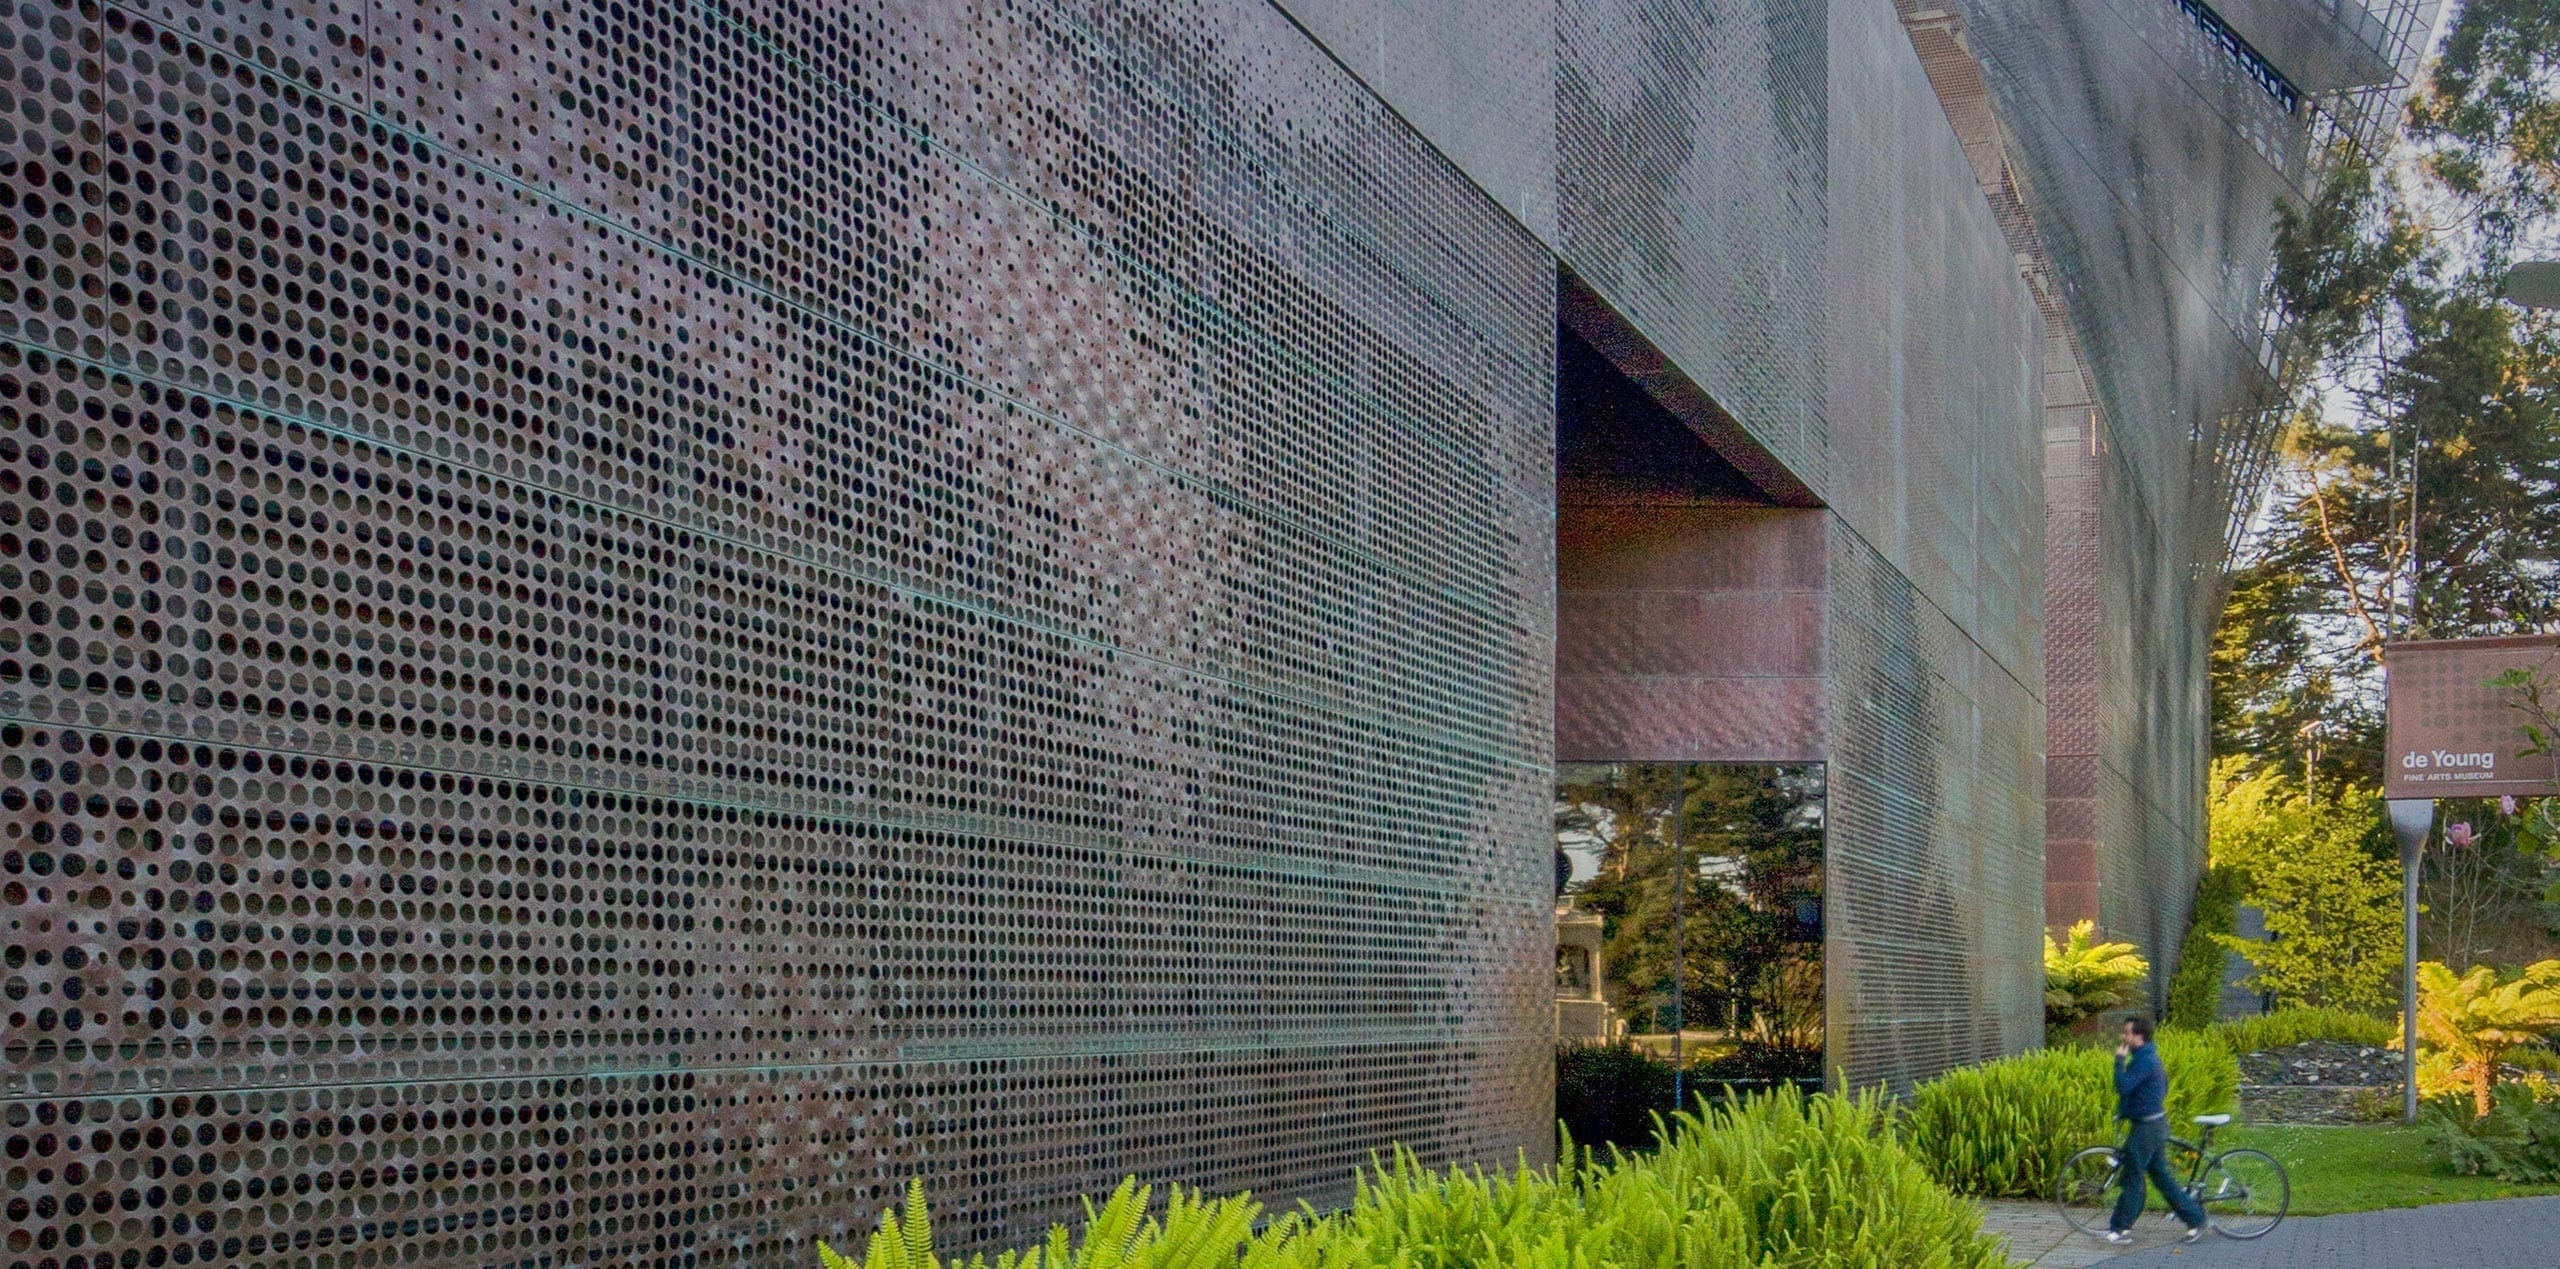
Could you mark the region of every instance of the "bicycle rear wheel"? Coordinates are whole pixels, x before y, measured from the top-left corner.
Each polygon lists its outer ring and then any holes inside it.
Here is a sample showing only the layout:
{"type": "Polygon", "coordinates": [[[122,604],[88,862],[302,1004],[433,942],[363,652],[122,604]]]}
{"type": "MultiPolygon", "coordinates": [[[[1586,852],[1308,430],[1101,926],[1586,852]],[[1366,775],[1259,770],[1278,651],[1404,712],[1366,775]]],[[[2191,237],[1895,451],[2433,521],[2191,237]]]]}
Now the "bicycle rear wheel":
{"type": "Polygon", "coordinates": [[[2263,1152],[2246,1148],[2230,1150],[2214,1157],[2199,1177],[2194,1192],[2217,1232],[2234,1239],[2255,1239],[2273,1230],[2289,1210],[2290,1188],[2288,1175],[2278,1161],[2263,1152]]]}
{"type": "Polygon", "coordinates": [[[2078,1230],[2092,1235],[2105,1233],[2119,1198],[2122,1174],[2114,1147],[2094,1146],[2074,1154],[2058,1169],[2055,1192],[2058,1206],[2065,1221],[2078,1230]]]}

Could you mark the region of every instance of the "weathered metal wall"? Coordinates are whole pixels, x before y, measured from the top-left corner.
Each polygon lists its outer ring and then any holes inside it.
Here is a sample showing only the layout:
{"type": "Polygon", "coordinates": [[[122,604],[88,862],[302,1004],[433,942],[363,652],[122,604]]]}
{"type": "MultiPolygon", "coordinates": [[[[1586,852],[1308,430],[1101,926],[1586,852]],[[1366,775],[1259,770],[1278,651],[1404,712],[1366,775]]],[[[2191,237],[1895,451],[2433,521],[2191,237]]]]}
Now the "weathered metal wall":
{"type": "MultiPolygon", "coordinates": [[[[1546,187],[1517,160],[1538,150],[1519,130],[1552,111],[1556,250],[1563,264],[1832,512],[1822,660],[1828,674],[1831,1044],[1852,1083],[1895,1083],[2033,1043],[2039,1034],[2037,952],[2043,885],[2040,420],[2041,327],[1995,219],[1888,0],[1659,4],[1636,0],[1551,0],[1556,86],[1549,102],[1508,71],[1535,44],[1548,0],[1518,5],[1516,21],[1486,21],[1469,9],[1282,0],[1318,37],[1494,192],[1546,187]],[[1453,122],[1430,67],[1480,61],[1488,70],[1454,88],[1471,111],[1453,122]],[[1930,896],[1929,918],[1913,921],[1912,895],[1930,896]]],[[[1618,756],[1758,760],[1764,753],[1683,750],[1618,756]]]]}
{"type": "MultiPolygon", "coordinates": [[[[958,1240],[983,1245],[1059,1216],[1124,1170],[1323,1201],[1378,1144],[1483,1160],[1548,1149],[1555,272],[1568,265],[1826,503],[1834,1054],[1853,1082],[1895,1082],[2033,1041],[2040,787],[2036,314],[1887,0],[1679,5],[1570,0],[1381,17],[1377,5],[914,0],[664,6],[35,0],[0,37],[0,835],[12,1257],[35,1263],[799,1263],[921,1175],[958,1240]]],[[[2131,488],[2175,485],[2171,456],[2129,458],[2131,488]]]]}
{"type": "Polygon", "coordinates": [[[2070,311],[2099,407],[2084,419],[2058,419],[2049,446],[2048,661],[2053,922],[2091,916],[2164,966],[2174,959],[2202,852],[2206,650],[2219,596],[2214,581],[2227,507],[2217,461],[2226,427],[2244,426],[2269,377],[2257,316],[2276,203],[2309,168],[2309,131],[2170,0],[2074,0],[2061,4],[1971,0],[1959,8],[2008,138],[2007,180],[2021,189],[2070,311]]]}
{"type": "Polygon", "coordinates": [[[1558,251],[1567,264],[1802,482],[1821,492],[1831,463],[1824,427],[1825,309],[1820,291],[1827,183],[1825,4],[1733,0],[1668,5],[1639,0],[1557,0],[1558,251]]]}
{"type": "Polygon", "coordinates": [[[1826,300],[1828,499],[1835,512],[1830,574],[1833,762],[1829,780],[1832,1060],[1857,1082],[1903,1086],[1951,1066],[2029,1048],[2041,1038],[2043,770],[2041,407],[2043,328],[1997,222],[1888,0],[1837,0],[1829,6],[1828,211],[1820,289],[1826,300]]]}
{"type": "Polygon", "coordinates": [[[2220,12],[2257,46],[2248,53],[2201,29],[2199,14],[2173,0],[1964,0],[1956,24],[2004,124],[1996,179],[2034,211],[2030,241],[2056,281],[2094,397],[2054,419],[2047,450],[2050,920],[2094,917],[2114,936],[2133,940],[2164,970],[2175,960],[2203,853],[2208,649],[2219,611],[2221,554],[2263,475],[2271,416],[2263,409],[2283,345],[2261,312],[2278,204],[2316,180],[2318,136],[2370,136],[2390,79],[2410,71],[2427,0],[2339,6],[2316,0],[2245,0],[2220,12]],[[2253,70],[2260,56],[2292,82],[2273,86],[2253,70]]]}
{"type": "Polygon", "coordinates": [[[1323,1200],[1381,1143],[1488,1161],[1548,1150],[1552,257],[1265,4],[197,4],[28,5],[0,35],[0,718],[10,1264],[810,1263],[813,1236],[845,1237],[911,1176],[926,1178],[957,1241],[979,1244],[1056,1218],[1125,1170],[1323,1200]]]}
{"type": "Polygon", "coordinates": [[[1824,628],[1830,805],[1826,826],[1830,1062],[1853,1084],[1904,1084],[1955,1064],[2024,1047],[2037,1036],[2034,968],[2041,909],[2040,505],[2035,445],[2041,332],[1994,219],[1889,4],[1846,0],[1824,5],[1572,3],[1559,10],[1560,249],[1566,261],[1830,507],[1824,628]]]}

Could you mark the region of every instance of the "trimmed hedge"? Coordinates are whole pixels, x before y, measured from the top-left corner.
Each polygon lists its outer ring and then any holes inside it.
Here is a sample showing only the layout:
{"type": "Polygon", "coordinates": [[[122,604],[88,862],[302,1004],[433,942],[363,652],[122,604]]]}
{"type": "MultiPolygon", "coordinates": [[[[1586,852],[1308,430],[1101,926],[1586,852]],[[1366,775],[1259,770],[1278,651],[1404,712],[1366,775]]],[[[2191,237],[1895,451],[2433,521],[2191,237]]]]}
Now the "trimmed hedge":
{"type": "Polygon", "coordinates": [[[1650,1148],[1655,1141],[1658,1116],[1674,1103],[1675,1070],[1666,1062],[1656,1060],[1625,1044],[1564,1046],[1557,1050],[1555,1113],[1571,1139],[1593,1146],[1615,1146],[1629,1151],[1650,1148]]]}
{"type": "MultiPolygon", "coordinates": [[[[1914,1089],[1902,1120],[1906,1146],[1939,1183],[1957,1192],[1987,1197],[2045,1197],[2050,1193],[2056,1167],[2078,1149],[2115,1140],[2122,1134],[2113,1117],[2112,1051],[2103,1048],[2072,1046],[2038,1051],[1952,1071],[1914,1089]]],[[[2236,1107],[2239,1073],[2236,1058],[2215,1036],[2202,1033],[2163,1030],[2156,1038],[2171,1085],[2167,1106],[2173,1133],[2184,1135],[2195,1114],[2230,1112],[2236,1107]]]]}
{"type": "Polygon", "coordinates": [[[2167,1006],[2162,1021],[2171,1026],[2205,1028],[2218,1020],[2228,952],[2221,938],[2235,934],[2243,883],[2242,873],[2224,865],[2208,869],[2198,883],[2189,926],[2181,946],[2178,962],[2167,988],[2167,1006]]]}
{"type": "MultiPolygon", "coordinates": [[[[1937,1187],[1897,1141],[1888,1104],[1874,1097],[1809,1096],[1787,1088],[1671,1119],[1672,1137],[1655,1152],[1638,1155],[1571,1147],[1558,1169],[1426,1170],[1406,1152],[1360,1178],[1353,1205],[1338,1214],[1291,1214],[1255,1233],[1260,1208],[1245,1197],[1210,1200],[1177,1191],[1161,1216],[1148,1215],[1148,1190],[1128,1181],[1074,1231],[1056,1227],[1044,1244],[997,1258],[947,1262],[959,1269],[1326,1269],[1467,1269],[1481,1264],[1536,1269],[1610,1265],[1679,1265],[1686,1269],[2002,1269],[2003,1245],[1981,1231],[1979,1209],[1937,1187]]],[[[942,1269],[920,1185],[902,1213],[888,1214],[858,1261],[820,1247],[826,1269],[942,1269]]]]}
{"type": "Polygon", "coordinates": [[[2296,1005],[2254,1017],[2230,1019],[2216,1024],[2211,1030],[2235,1053],[2252,1053],[2318,1039],[2383,1048],[2399,1038],[2396,1021],[2350,1010],[2296,1005]]]}

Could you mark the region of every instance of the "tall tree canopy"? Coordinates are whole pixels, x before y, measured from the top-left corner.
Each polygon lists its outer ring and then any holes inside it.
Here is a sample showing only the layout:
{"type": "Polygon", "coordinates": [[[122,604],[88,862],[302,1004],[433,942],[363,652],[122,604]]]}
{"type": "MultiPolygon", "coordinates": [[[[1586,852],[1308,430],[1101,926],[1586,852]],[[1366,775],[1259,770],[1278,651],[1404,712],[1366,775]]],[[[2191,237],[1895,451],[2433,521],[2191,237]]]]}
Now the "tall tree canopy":
{"type": "Polygon", "coordinates": [[[2378,774],[2379,654],[2385,640],[2560,629],[2560,322],[2502,300],[2505,271],[2517,258],[2560,254],[2560,0],[2472,0],[2462,5],[2416,98],[2402,145],[2383,165],[2346,156],[2305,205],[2281,212],[2273,296],[2293,338],[2277,478],[2231,569],[2231,599],[2214,649],[2217,750],[2265,765],[2314,770],[2313,785],[2369,784],[2378,774]]]}

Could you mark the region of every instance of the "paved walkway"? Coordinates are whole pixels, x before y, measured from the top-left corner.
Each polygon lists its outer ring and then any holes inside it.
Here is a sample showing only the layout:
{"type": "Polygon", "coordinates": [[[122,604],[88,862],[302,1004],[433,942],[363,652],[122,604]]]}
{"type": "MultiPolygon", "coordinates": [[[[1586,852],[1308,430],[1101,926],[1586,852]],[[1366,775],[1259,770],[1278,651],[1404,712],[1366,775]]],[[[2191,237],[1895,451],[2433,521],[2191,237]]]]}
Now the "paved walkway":
{"type": "MultiPolygon", "coordinates": [[[[2127,1248],[2106,1243],[2072,1229],[2063,1220],[2052,1203],[2009,1200],[1983,1202],[1985,1231],[2006,1239],[2011,1259],[2019,1265],[2043,1269],[2084,1269],[2127,1253],[2127,1248]]],[[[2173,1243],[2184,1228],[2155,1210],[2136,1226],[2137,1250],[2173,1243]]]]}
{"type": "Polygon", "coordinates": [[[2245,1242],[2211,1236],[2191,1245],[2176,1242],[2179,1226],[2153,1211],[2136,1230],[2142,1241],[2129,1252],[2069,1229],[2049,1204],[2001,1201],[1985,1203],[1985,1230],[2008,1239],[2012,1259],[2035,1269],[2079,1269],[2104,1263],[2108,1269],[2418,1269],[2429,1266],[2458,1266],[2463,1269],[2549,1269],[2560,1256],[2560,1197],[2539,1197],[2288,1220],[2266,1238],[2245,1242]]]}

